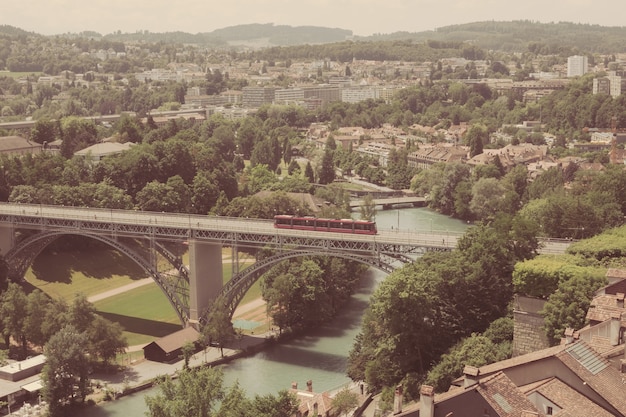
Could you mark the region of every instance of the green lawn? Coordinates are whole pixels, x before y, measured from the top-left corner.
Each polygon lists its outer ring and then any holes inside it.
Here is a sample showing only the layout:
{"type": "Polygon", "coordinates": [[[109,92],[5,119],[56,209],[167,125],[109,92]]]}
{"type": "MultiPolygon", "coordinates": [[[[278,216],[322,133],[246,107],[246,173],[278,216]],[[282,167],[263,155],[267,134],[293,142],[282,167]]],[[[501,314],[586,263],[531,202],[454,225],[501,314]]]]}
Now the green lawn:
{"type": "Polygon", "coordinates": [[[119,295],[101,300],[94,304],[99,314],[108,319],[119,323],[124,328],[129,346],[148,343],[155,339],[174,332],[181,329],[181,324],[175,312],[163,292],[154,282],[145,286],[131,290],[119,295]]]}
{"type": "Polygon", "coordinates": [[[69,303],[77,294],[81,293],[88,297],[131,283],[136,280],[147,277],[144,271],[127,257],[113,250],[101,250],[87,250],[79,252],[58,252],[45,251],[38,256],[25,275],[25,279],[33,286],[43,291],[52,297],[65,299],[69,303]]]}
{"type": "MultiPolygon", "coordinates": [[[[26,281],[55,298],[62,298],[69,302],[78,294],[82,293],[87,297],[120,287],[146,277],[145,272],[128,258],[112,250],[103,249],[77,253],[65,252],[45,252],[40,255],[26,274],[26,281]]],[[[94,303],[99,314],[106,318],[121,324],[124,329],[129,346],[146,344],[157,338],[167,335],[180,329],[181,324],[172,306],[156,283],[152,283],[94,303]]],[[[260,284],[256,282],[244,297],[242,304],[261,297],[260,284]]],[[[224,260],[223,265],[224,282],[228,281],[232,274],[232,266],[229,260],[224,260]]],[[[240,254],[241,269],[253,262],[252,257],[240,254]]],[[[224,255],[230,256],[230,249],[224,249],[224,255]]],[[[183,256],[184,262],[189,258],[183,256]]]]}

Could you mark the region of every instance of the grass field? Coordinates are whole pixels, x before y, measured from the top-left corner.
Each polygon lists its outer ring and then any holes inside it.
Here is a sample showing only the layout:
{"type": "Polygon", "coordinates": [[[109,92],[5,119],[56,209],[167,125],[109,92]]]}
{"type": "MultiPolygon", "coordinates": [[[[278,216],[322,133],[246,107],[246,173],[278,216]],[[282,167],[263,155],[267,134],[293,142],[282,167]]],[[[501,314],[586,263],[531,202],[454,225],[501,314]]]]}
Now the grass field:
{"type": "MultiPolygon", "coordinates": [[[[28,283],[55,298],[62,298],[70,303],[77,294],[83,294],[87,297],[127,285],[139,279],[146,278],[145,272],[127,257],[109,249],[76,252],[44,252],[36,260],[25,276],[28,283]]],[[[144,344],[180,329],[181,324],[175,311],[156,282],[99,301],[94,304],[99,314],[106,318],[119,323],[124,328],[129,346],[144,344]]],[[[246,303],[260,297],[260,285],[257,281],[248,292],[241,303],[246,303]]],[[[232,275],[232,266],[229,259],[224,259],[223,268],[224,283],[228,281],[232,275]]],[[[252,263],[253,259],[244,255],[240,259],[240,269],[252,263]]],[[[230,249],[224,249],[224,257],[231,256],[230,249]]]]}
{"type": "Polygon", "coordinates": [[[94,250],[75,252],[58,252],[45,251],[38,256],[25,275],[26,280],[33,286],[38,288],[54,298],[62,298],[70,303],[78,293],[88,297],[129,284],[136,280],[148,277],[143,270],[127,257],[113,250],[94,250]]]}

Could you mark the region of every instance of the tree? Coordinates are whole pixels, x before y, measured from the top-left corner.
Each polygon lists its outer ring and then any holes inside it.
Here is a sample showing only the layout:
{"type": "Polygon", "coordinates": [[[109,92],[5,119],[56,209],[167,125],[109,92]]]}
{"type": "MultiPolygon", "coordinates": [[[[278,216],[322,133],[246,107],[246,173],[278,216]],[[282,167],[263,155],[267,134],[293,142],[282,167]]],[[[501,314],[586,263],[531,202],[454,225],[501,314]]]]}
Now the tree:
{"type": "Polygon", "coordinates": [[[324,153],[318,175],[319,183],[324,185],[329,184],[333,182],[335,178],[335,168],[333,158],[333,151],[327,148],[324,153]]]}
{"type": "Polygon", "coordinates": [[[468,144],[470,148],[470,158],[483,153],[483,149],[484,143],[487,143],[488,139],[488,131],[486,126],[482,125],[474,124],[468,130],[466,134],[465,139],[468,144]]]}
{"type": "Polygon", "coordinates": [[[28,311],[25,324],[27,339],[32,343],[38,346],[44,346],[49,337],[44,332],[44,324],[47,312],[51,307],[51,299],[44,293],[37,289],[28,295],[28,311]]]}
{"type": "Polygon", "coordinates": [[[247,184],[248,190],[251,194],[255,194],[260,191],[269,189],[272,184],[276,183],[278,179],[277,175],[272,172],[267,165],[261,164],[256,165],[247,169],[247,177],[248,181],[247,184]]]}
{"type": "Polygon", "coordinates": [[[363,198],[363,204],[360,208],[360,218],[363,220],[374,221],[376,216],[376,210],[374,200],[371,194],[366,194],[363,198]]]}
{"type": "Polygon", "coordinates": [[[182,357],[184,361],[183,369],[189,370],[190,369],[189,364],[191,358],[195,352],[195,346],[193,342],[188,341],[183,344],[183,345],[181,349],[182,351],[182,357]]]}
{"type": "Polygon", "coordinates": [[[268,394],[262,396],[256,395],[252,403],[253,416],[258,417],[290,417],[296,414],[298,410],[298,400],[295,395],[286,390],[279,390],[278,395],[268,394]]]}
{"type": "Polygon", "coordinates": [[[498,354],[497,346],[490,340],[487,337],[474,334],[455,345],[448,353],[442,356],[440,360],[428,373],[426,377],[426,384],[434,387],[437,392],[444,392],[448,390],[453,380],[462,375],[463,370],[466,365],[478,367],[501,360],[506,359],[506,356],[502,357],[498,354]]]}
{"type": "Polygon", "coordinates": [[[475,218],[487,221],[491,219],[502,210],[503,203],[505,195],[505,189],[496,178],[481,178],[472,186],[472,199],[470,203],[470,208],[475,218]]]}
{"type": "Polygon", "coordinates": [[[45,344],[44,350],[47,360],[42,372],[43,392],[44,399],[49,403],[51,416],[65,416],[64,408],[77,400],[83,402],[89,392],[89,383],[88,379],[89,361],[87,352],[88,342],[86,335],[70,325],[66,325],[45,344]]]}
{"type": "Polygon", "coordinates": [[[28,314],[28,299],[22,288],[18,284],[10,283],[7,289],[0,297],[0,311],[4,328],[7,335],[12,336],[15,341],[20,344],[21,348],[20,358],[25,359],[27,355],[26,320],[28,314]]]}
{"type": "Polygon", "coordinates": [[[146,396],[145,400],[149,410],[149,416],[154,417],[210,417],[215,416],[218,403],[224,398],[223,379],[223,372],[220,368],[212,367],[201,367],[192,369],[183,369],[178,375],[177,381],[173,381],[170,377],[166,377],[158,385],[160,392],[153,396],[146,396]]]}
{"type": "Polygon", "coordinates": [[[263,297],[267,302],[267,307],[275,324],[282,330],[304,328],[320,323],[328,319],[332,314],[330,299],[326,295],[326,284],[323,277],[324,273],[320,266],[312,260],[306,259],[300,262],[285,261],[277,265],[264,274],[261,283],[263,297]]]}
{"type": "Polygon", "coordinates": [[[336,393],[335,397],[331,400],[331,406],[338,415],[343,415],[347,416],[350,411],[356,408],[359,404],[358,395],[346,387],[336,393]]]}
{"type": "Polygon", "coordinates": [[[541,313],[544,317],[544,328],[550,342],[554,345],[558,344],[563,336],[566,328],[580,329],[586,325],[586,315],[591,301],[596,290],[607,284],[604,276],[596,276],[585,274],[578,274],[560,283],[557,290],[550,296],[541,313]]]}
{"type": "Polygon", "coordinates": [[[305,167],[305,172],[304,174],[309,183],[315,183],[315,177],[313,169],[309,160],[307,163],[305,167]]]}
{"type": "Polygon", "coordinates": [[[229,309],[224,298],[218,297],[212,304],[206,317],[206,321],[201,330],[203,344],[207,347],[215,343],[219,345],[221,355],[223,358],[223,351],[224,345],[233,339],[235,335],[235,332],[231,320],[229,309]]]}
{"type": "Polygon", "coordinates": [[[128,346],[125,336],[123,334],[123,329],[119,323],[112,322],[96,314],[86,333],[89,345],[88,349],[91,359],[101,358],[106,367],[118,354],[123,354],[128,346]]]}

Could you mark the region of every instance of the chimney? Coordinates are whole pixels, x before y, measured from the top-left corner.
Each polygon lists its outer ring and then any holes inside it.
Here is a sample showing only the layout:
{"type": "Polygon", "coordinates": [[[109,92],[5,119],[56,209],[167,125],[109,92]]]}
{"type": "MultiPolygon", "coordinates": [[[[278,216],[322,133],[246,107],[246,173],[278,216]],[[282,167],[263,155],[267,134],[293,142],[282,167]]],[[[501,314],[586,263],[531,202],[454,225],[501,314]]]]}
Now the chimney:
{"type": "Polygon", "coordinates": [[[624,308],[625,307],[624,302],[625,294],[623,293],[617,293],[616,295],[617,307],[622,308],[624,308]]]}
{"type": "Polygon", "coordinates": [[[398,384],[395,389],[394,402],[393,414],[398,414],[402,412],[403,398],[403,388],[402,384],[398,384]]]}
{"type": "Polygon", "coordinates": [[[566,345],[568,345],[574,342],[574,329],[570,328],[566,328],[565,333],[565,341],[566,345]]]}
{"type": "Polygon", "coordinates": [[[467,365],[464,368],[463,372],[464,376],[464,388],[467,388],[475,385],[478,383],[479,369],[475,367],[467,365]]]}
{"type": "Polygon", "coordinates": [[[297,382],[293,382],[291,383],[291,387],[293,390],[297,390],[298,386],[298,383],[297,382]]]}
{"type": "Polygon", "coordinates": [[[612,312],[610,316],[609,333],[609,339],[611,346],[615,346],[619,345],[620,340],[621,320],[621,313],[617,312],[612,312]]]}
{"type": "Polygon", "coordinates": [[[426,385],[422,385],[420,389],[420,417],[434,417],[434,387],[426,385]]]}
{"type": "Polygon", "coordinates": [[[312,380],[309,380],[306,382],[307,386],[307,391],[309,392],[313,392],[312,384],[312,380]]]}

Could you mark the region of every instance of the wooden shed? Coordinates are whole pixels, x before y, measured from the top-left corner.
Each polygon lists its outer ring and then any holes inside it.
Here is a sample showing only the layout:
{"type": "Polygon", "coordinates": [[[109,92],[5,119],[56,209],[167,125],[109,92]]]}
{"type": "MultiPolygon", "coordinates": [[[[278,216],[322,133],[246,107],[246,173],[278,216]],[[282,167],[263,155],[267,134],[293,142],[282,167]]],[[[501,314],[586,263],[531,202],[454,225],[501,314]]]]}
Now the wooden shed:
{"type": "Polygon", "coordinates": [[[144,357],[148,360],[166,363],[174,362],[181,359],[182,351],[182,347],[189,342],[196,343],[199,337],[199,332],[192,327],[186,327],[186,328],[166,336],[150,343],[143,348],[144,352],[144,357]]]}

